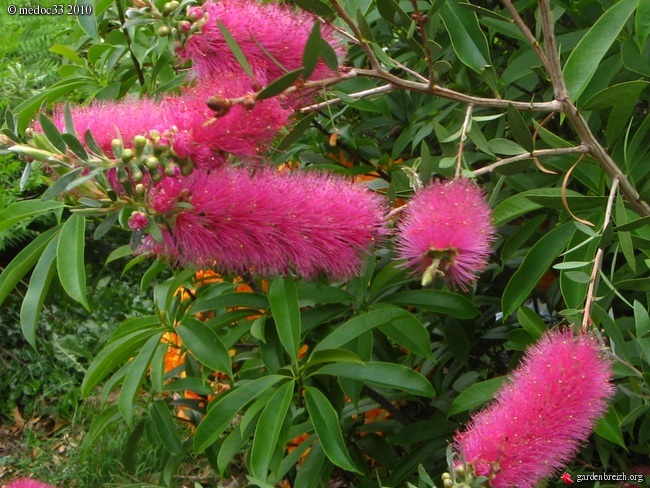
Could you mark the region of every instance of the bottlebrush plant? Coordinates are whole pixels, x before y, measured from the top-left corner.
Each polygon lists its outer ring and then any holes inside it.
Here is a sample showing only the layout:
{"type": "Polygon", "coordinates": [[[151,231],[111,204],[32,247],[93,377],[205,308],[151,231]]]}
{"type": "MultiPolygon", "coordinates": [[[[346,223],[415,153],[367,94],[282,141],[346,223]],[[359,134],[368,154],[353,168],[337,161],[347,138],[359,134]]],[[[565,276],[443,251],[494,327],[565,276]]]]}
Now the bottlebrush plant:
{"type": "Polygon", "coordinates": [[[133,0],[131,4],[98,2],[92,16],[79,16],[79,28],[51,50],[67,58],[59,83],[5,113],[1,139],[6,152],[25,163],[24,183],[36,165],[49,175],[49,186],[40,199],[24,199],[0,211],[0,231],[36,215],[54,214],[56,221],[8,262],[0,275],[0,303],[11,293],[24,293],[19,320],[27,342],[36,348],[42,312],[53,284],[88,310],[87,234],[124,236],[124,244],[106,257],[109,265],[126,258],[125,271],[148,265],[140,280],[141,296],[153,298],[151,311],[137,310],[117,326],[99,354],[88,364],[81,390],[85,398],[101,393],[105,405],[83,439],[84,457],[115,423],[130,431],[128,453],[147,443],[166,453],[158,485],[178,486],[184,461],[212,467],[201,484],[233,478],[237,484],[304,488],[338,483],[342,486],[534,486],[537,482],[562,483],[559,473],[630,472],[647,462],[650,354],[648,300],[648,148],[648,43],[647,8],[643,2],[514,5],[509,0],[478,6],[461,2],[304,0],[282,3],[247,0],[167,1],[133,0]]]}

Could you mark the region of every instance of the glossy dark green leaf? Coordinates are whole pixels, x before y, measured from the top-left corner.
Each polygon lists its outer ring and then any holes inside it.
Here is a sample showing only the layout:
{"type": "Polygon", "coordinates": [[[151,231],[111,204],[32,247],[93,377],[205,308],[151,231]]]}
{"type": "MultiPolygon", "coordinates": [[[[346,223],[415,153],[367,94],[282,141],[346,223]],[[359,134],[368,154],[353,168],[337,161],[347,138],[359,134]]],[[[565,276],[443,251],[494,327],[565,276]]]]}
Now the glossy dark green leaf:
{"type": "Polygon", "coordinates": [[[479,312],[475,305],[467,298],[457,293],[443,290],[426,290],[412,290],[397,292],[384,298],[381,302],[402,306],[412,306],[420,309],[439,313],[461,319],[469,319],[478,316],[479,312]]]}
{"type": "Polygon", "coordinates": [[[318,64],[320,47],[322,42],[320,27],[320,23],[317,19],[314,23],[312,30],[307,40],[303,54],[302,65],[304,79],[308,79],[312,74],[318,64]]]}
{"type": "Polygon", "coordinates": [[[612,406],[604,417],[599,420],[594,429],[594,432],[600,436],[618,445],[627,451],[628,449],[624,440],[620,424],[620,420],[615,408],[612,406]]]}
{"type": "Polygon", "coordinates": [[[88,310],[91,310],[87,300],[85,263],[84,255],[85,247],[85,217],[78,214],[73,214],[64,224],[61,230],[57,250],[57,268],[59,279],[64,289],[68,295],[76,301],[80,303],[88,310]]]}
{"type": "Polygon", "coordinates": [[[646,0],[640,0],[635,17],[635,26],[638,48],[642,50],[649,35],[650,37],[650,3],[646,0]]]}
{"type": "Polygon", "coordinates": [[[76,168],[63,175],[56,179],[56,180],[52,185],[48,187],[46,191],[42,194],[41,199],[45,201],[56,198],[60,195],[65,192],[69,185],[79,177],[83,172],[84,168],[76,168]]]}
{"type": "Polygon", "coordinates": [[[336,18],[336,14],[332,8],[326,3],[320,0],[295,0],[294,3],[304,10],[315,14],[325,19],[329,20],[333,20],[336,18]]]}
{"type": "Polygon", "coordinates": [[[163,336],[161,331],[149,338],[140,351],[130,363],[130,366],[123,381],[118,400],[118,407],[122,416],[130,427],[132,427],[135,403],[140,391],[140,388],[148,372],[151,361],[156,350],[160,345],[160,338],[163,336]]]}
{"type": "Polygon", "coordinates": [[[525,301],[544,274],[551,266],[557,257],[565,248],[575,231],[575,227],[572,222],[567,222],[555,228],[542,237],[530,250],[517,270],[508,283],[503,293],[502,302],[504,317],[508,317],[525,301]]]}
{"type": "Polygon", "coordinates": [[[257,478],[262,479],[266,479],[274,450],[276,449],[281,430],[291,402],[295,385],[293,381],[289,381],[278,388],[278,389],[268,401],[260,417],[256,428],[250,453],[249,465],[251,474],[257,478]]]}
{"type": "Polygon", "coordinates": [[[297,362],[297,353],[300,346],[301,321],[300,310],[295,282],[291,279],[287,279],[280,277],[276,277],[271,283],[268,294],[268,298],[280,341],[287,352],[293,361],[297,362]]]}
{"type": "Polygon", "coordinates": [[[345,470],[358,473],[360,472],[350,457],[343,438],[338,415],[334,408],[324,394],[319,390],[313,387],[307,387],[305,390],[305,401],[308,413],[320,442],[324,452],[331,462],[345,470]]]}
{"type": "Polygon", "coordinates": [[[38,200],[24,200],[12,204],[1,210],[0,211],[0,233],[13,225],[33,216],[63,208],[63,204],[59,202],[38,200]]]}
{"type": "Polygon", "coordinates": [[[50,242],[57,234],[60,230],[60,225],[41,234],[37,237],[15,256],[13,260],[6,266],[0,275],[0,304],[2,304],[7,297],[18,283],[37,262],[50,242]]]}
{"type": "Polygon", "coordinates": [[[292,85],[300,76],[303,72],[303,67],[289,72],[278,78],[269,84],[257,94],[256,100],[261,100],[278,95],[283,92],[292,85]]]}
{"type": "Polygon", "coordinates": [[[470,386],[458,395],[452,402],[447,413],[450,416],[476,408],[494,399],[496,393],[506,380],[506,376],[500,376],[470,386]]]}
{"type": "Polygon", "coordinates": [[[52,280],[56,272],[56,252],[58,241],[58,236],[56,236],[49,243],[40,257],[31,275],[29,282],[29,286],[22,303],[20,311],[20,321],[23,334],[29,344],[36,349],[36,330],[39,320],[43,304],[47,295],[52,280]]]}
{"type": "Polygon", "coordinates": [[[266,391],[281,380],[286,380],[286,376],[276,375],[267,375],[239,386],[237,386],[226,394],[218,397],[213,401],[206,415],[195,431],[194,440],[194,448],[196,452],[203,452],[208,446],[212,445],[231,424],[233,417],[248,403],[266,391]]]}
{"type": "Polygon", "coordinates": [[[171,453],[179,456],[183,454],[182,442],[176,431],[173,419],[168,406],[163,400],[157,400],[150,403],[148,410],[155,429],[164,447],[171,453]]]}
{"type": "Polygon", "coordinates": [[[200,363],[215,371],[225,373],[232,378],[232,366],[228,350],[219,338],[217,334],[204,323],[194,317],[190,317],[183,320],[182,323],[175,328],[176,332],[181,338],[184,344],[200,363]]]}
{"type": "Polygon", "coordinates": [[[534,143],[528,126],[519,111],[510,103],[507,110],[507,119],[510,132],[517,143],[528,151],[532,151],[534,148],[534,143]]]}
{"type": "Polygon", "coordinates": [[[363,364],[348,362],[343,363],[334,363],[328,364],[314,371],[313,375],[329,375],[338,376],[376,385],[382,387],[397,389],[420,396],[431,397],[435,396],[435,390],[429,381],[419,373],[408,367],[398,364],[379,362],[370,362],[363,364]]]}
{"type": "Polygon", "coordinates": [[[88,160],[88,155],[85,149],[78,139],[74,135],[67,133],[63,133],[61,136],[63,140],[70,150],[74,154],[83,161],[88,160]]]}
{"type": "Polygon", "coordinates": [[[639,0],[621,0],[610,7],[595,23],[583,37],[571,53],[563,69],[563,73],[570,98],[575,101],[579,98],[593,77],[603,58],[614,42],[629,18],[639,4],[639,0]]]}
{"type": "Polygon", "coordinates": [[[584,110],[599,110],[609,108],[616,105],[626,98],[638,99],[642,91],[646,89],[650,84],[648,81],[639,80],[621,83],[608,87],[596,93],[586,102],[582,108],[584,110]]]}
{"type": "Polygon", "coordinates": [[[456,0],[444,3],[440,11],[440,15],[443,22],[450,37],[454,51],[463,64],[480,74],[485,66],[491,64],[487,41],[480,27],[475,13],[467,9],[461,7],[456,0]]]}

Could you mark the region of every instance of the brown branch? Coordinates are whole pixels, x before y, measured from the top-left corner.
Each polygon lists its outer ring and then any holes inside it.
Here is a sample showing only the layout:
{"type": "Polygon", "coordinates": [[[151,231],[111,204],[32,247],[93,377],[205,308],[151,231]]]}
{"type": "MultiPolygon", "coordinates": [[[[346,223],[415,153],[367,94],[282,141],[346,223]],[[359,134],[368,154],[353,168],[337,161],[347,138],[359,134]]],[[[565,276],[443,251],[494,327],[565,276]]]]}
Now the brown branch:
{"type": "Polygon", "coordinates": [[[472,119],[472,115],[473,105],[469,104],[467,107],[465,117],[461,129],[460,141],[459,142],[457,158],[455,173],[455,178],[459,178],[461,171],[462,162],[464,145],[468,128],[471,123],[472,119]]]}
{"type": "Polygon", "coordinates": [[[549,65],[548,60],[538,41],[526,24],[510,0],[502,0],[502,2],[513,18],[513,22],[519,29],[526,38],[547,70],[549,70],[549,65]]]}
{"type": "Polygon", "coordinates": [[[415,21],[419,29],[421,37],[429,72],[429,85],[432,86],[435,84],[435,72],[432,53],[428,42],[428,38],[426,30],[426,23],[428,19],[426,15],[422,15],[417,4],[417,0],[410,0],[414,10],[412,17],[415,21]]]}
{"type": "Polygon", "coordinates": [[[549,0],[539,0],[539,7],[547,61],[546,68],[551,80],[554,90],[554,95],[557,100],[564,101],[569,99],[569,95],[567,91],[559,56],[559,50],[557,46],[554,31],[554,25],[549,0]]]}
{"type": "Polygon", "coordinates": [[[380,64],[373,50],[363,39],[362,33],[357,25],[337,0],[331,0],[332,5],[342,20],[350,27],[360,46],[364,51],[370,63],[371,67],[375,70],[381,70],[380,64]]]}
{"type": "MultiPolygon", "coordinates": [[[[138,60],[135,54],[131,48],[132,40],[127,28],[122,27],[122,31],[125,37],[127,44],[130,56],[137,74],[140,85],[144,89],[146,82],[142,69],[138,60]]],[[[116,0],[115,3],[117,10],[119,19],[122,26],[126,23],[126,20],[123,8],[120,0],[116,0]]]]}
{"type": "MultiPolygon", "coordinates": [[[[582,330],[586,331],[592,323],[591,316],[591,311],[593,304],[595,301],[595,291],[598,280],[598,275],[601,268],[604,251],[604,247],[599,247],[596,254],[590,278],[587,294],[582,323],[582,330]]],[[[603,226],[601,230],[601,235],[603,235],[610,221],[614,200],[620,181],[618,177],[613,177],[612,184],[607,204],[603,226]]]]}
{"type": "MultiPolygon", "coordinates": [[[[348,94],[346,96],[353,98],[358,99],[382,93],[386,93],[395,90],[393,86],[389,84],[370,89],[348,94]]],[[[328,100],[301,108],[297,111],[301,113],[306,113],[320,110],[326,107],[337,103],[341,101],[341,99],[337,97],[328,100]]]]}
{"type": "Polygon", "coordinates": [[[582,154],[590,152],[588,146],[584,145],[579,145],[579,146],[564,148],[560,148],[542,149],[518,155],[508,158],[501,159],[487,166],[477,169],[472,172],[474,176],[490,173],[499,167],[522,160],[529,159],[538,158],[542,156],[547,156],[573,154],[582,154]]]}

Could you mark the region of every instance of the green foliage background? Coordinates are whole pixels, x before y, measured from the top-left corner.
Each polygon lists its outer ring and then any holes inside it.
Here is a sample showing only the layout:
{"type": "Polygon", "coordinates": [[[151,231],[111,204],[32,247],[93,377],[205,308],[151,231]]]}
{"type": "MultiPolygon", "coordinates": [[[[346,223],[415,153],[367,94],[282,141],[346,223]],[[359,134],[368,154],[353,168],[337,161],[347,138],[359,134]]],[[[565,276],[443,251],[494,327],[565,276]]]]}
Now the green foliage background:
{"type": "MultiPolygon", "coordinates": [[[[380,175],[370,184],[393,201],[412,196],[414,174],[425,184],[436,178],[453,178],[461,144],[464,176],[476,176],[488,195],[499,235],[491,265],[471,291],[459,293],[440,284],[423,290],[416,278],[394,263],[390,243],[368,259],[362,275],[346,283],[305,282],[287,277],[272,280],[266,293],[261,280],[252,278],[256,293],[237,293],[235,277],[196,288],[193,299],[181,301],[175,291],[195,287],[194,270],[170,270],[158,260],[149,266],[136,257],[126,265],[136,285],[120,288],[130,295],[113,318],[94,298],[119,278],[86,281],[107,257],[87,256],[101,219],[83,214],[84,204],[61,187],[53,200],[29,200],[12,184],[4,187],[3,208],[0,230],[27,237],[40,236],[0,274],[0,299],[7,307],[20,301],[11,290],[25,291],[29,270],[48,255],[55,285],[28,294],[29,304],[55,303],[65,294],[93,312],[91,335],[105,342],[101,348],[64,338],[73,332],[50,312],[27,320],[15,309],[2,320],[16,331],[20,323],[30,344],[43,334],[42,350],[64,343],[75,351],[73,369],[84,375],[83,383],[62,404],[77,402],[77,396],[116,395],[95,418],[81,447],[85,457],[116,424],[129,433],[124,446],[128,454],[156,446],[159,456],[151,462],[159,486],[178,486],[175,474],[183,462],[207,463],[214,471],[204,481],[233,476],[265,488],[287,478],[296,487],[324,486],[332,476],[352,486],[428,486],[448,468],[448,443],[474,412],[488,401],[531,343],[557,324],[581,325],[596,253],[603,256],[591,319],[612,351],[618,393],[611,408],[569,470],[573,473],[630,472],[650,465],[650,416],[649,219],[641,201],[650,199],[650,124],[648,78],[650,74],[650,1],[553,1],[556,40],[568,93],[586,124],[578,131],[571,107],[547,119],[547,111],[527,110],[526,104],[552,101],[558,94],[551,77],[503,5],[493,2],[350,0],[339,3],[353,17],[366,46],[351,45],[346,65],[369,70],[369,52],[384,66],[396,90],[360,99],[350,95],[386,84],[386,79],[361,76],[337,84],[322,97],[342,99],[313,115],[296,115],[295,125],[280,137],[270,156],[275,165],[287,162],[352,175],[380,175]],[[163,332],[177,332],[189,352],[183,364],[165,374],[163,332]],[[615,171],[621,178],[621,192],[614,192],[611,222],[604,217],[615,171]],[[376,408],[388,409],[390,417],[367,423],[363,414],[376,408]],[[216,370],[231,390],[212,399],[216,370]],[[517,101],[520,105],[487,106],[483,98],[517,101]],[[595,152],[598,143],[614,158],[612,168],[595,152]],[[421,31],[412,19],[416,9],[429,18],[421,31]],[[303,434],[307,440],[289,454],[286,443],[303,434]],[[440,91],[430,90],[422,80],[433,72],[440,91]],[[471,116],[457,94],[473,96],[471,116]],[[421,87],[407,90],[398,83],[407,78],[421,87]],[[195,319],[198,312],[212,314],[206,322],[195,319]],[[298,357],[301,344],[310,346],[307,356],[298,357]],[[172,394],[191,389],[195,399],[172,394]],[[179,421],[177,406],[190,407],[179,421]],[[631,200],[628,184],[641,194],[631,200]],[[336,147],[330,146],[332,132],[338,133],[336,147]]],[[[162,22],[146,14],[131,17],[128,39],[120,27],[126,3],[94,2],[95,15],[62,30],[12,18],[8,25],[16,40],[1,46],[4,104],[12,109],[4,124],[5,135],[24,141],[24,130],[39,108],[65,99],[77,102],[166,93],[186,81],[184,71],[172,62],[172,41],[155,35],[162,22]],[[35,67],[30,53],[43,56],[35,67]],[[57,56],[45,55],[52,42],[57,56]]],[[[538,40],[543,32],[537,3],[525,0],[513,4],[538,40]]],[[[107,259],[113,263],[130,255],[127,235],[115,226],[109,234],[117,250],[107,259]]],[[[328,18],[337,3],[304,0],[295,3],[328,18]]],[[[21,177],[17,157],[5,154],[7,182],[21,177]]],[[[37,171],[30,181],[31,197],[50,179],[37,171]]],[[[19,396],[12,393],[2,412],[19,396]]]]}

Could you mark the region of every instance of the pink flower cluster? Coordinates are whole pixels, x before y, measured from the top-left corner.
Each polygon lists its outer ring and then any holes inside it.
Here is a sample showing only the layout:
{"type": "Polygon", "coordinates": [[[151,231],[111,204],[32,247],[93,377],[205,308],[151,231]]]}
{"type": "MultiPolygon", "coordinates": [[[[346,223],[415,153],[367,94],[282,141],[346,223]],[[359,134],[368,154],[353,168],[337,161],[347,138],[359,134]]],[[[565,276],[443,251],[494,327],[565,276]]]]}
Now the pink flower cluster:
{"type": "MultiPolygon", "coordinates": [[[[251,66],[260,84],[265,85],[281,76],[286,72],[301,68],[306,44],[316,19],[310,14],[296,12],[288,6],[271,3],[264,4],[248,0],[222,0],[220,1],[207,1],[202,7],[195,7],[190,11],[199,17],[207,13],[208,19],[200,31],[189,38],[183,48],[179,49],[179,56],[192,59],[194,71],[199,78],[215,76],[230,71],[242,71],[223,35],[219,23],[223,25],[236,41],[246,59],[251,66]]],[[[342,48],[335,38],[333,26],[323,24],[320,35],[333,47],[339,58],[342,56],[342,48]]],[[[318,80],[334,75],[320,60],[316,69],[310,78],[318,80]]]]}
{"type": "MultiPolygon", "coordinates": [[[[481,190],[470,180],[462,178],[446,182],[436,181],[418,192],[409,203],[406,214],[398,229],[397,247],[400,258],[407,260],[407,265],[422,274],[432,276],[438,275],[446,277],[453,285],[466,289],[488,265],[487,259],[491,251],[491,244],[495,238],[495,229],[491,222],[491,210],[486,201],[481,190]]],[[[423,283],[431,281],[423,278],[423,283]]]]}
{"type": "MultiPolygon", "coordinates": [[[[196,165],[207,169],[219,166],[225,161],[227,153],[243,158],[254,158],[266,149],[279,130],[288,124],[290,111],[281,107],[278,100],[273,98],[258,102],[251,111],[239,105],[232,107],[228,113],[217,119],[205,103],[212,95],[231,98],[242,96],[252,90],[250,81],[231,74],[226,74],[220,77],[200,82],[193,86],[183,88],[180,95],[169,96],[159,101],[152,99],[130,100],[119,102],[105,102],[86,107],[78,107],[71,110],[76,132],[82,136],[88,128],[104,153],[112,155],[111,140],[121,138],[127,148],[132,146],[133,138],[138,135],[148,136],[151,130],[156,130],[169,142],[177,155],[182,158],[191,158],[196,165]]],[[[55,114],[54,122],[62,130],[64,125],[63,112],[60,108],[55,114]]]]}
{"type": "Polygon", "coordinates": [[[566,465],[589,436],[596,422],[606,411],[614,390],[610,382],[612,375],[611,365],[603,356],[604,352],[594,337],[584,334],[575,336],[571,330],[550,332],[528,351],[522,363],[512,376],[511,380],[498,392],[494,403],[473,417],[466,431],[455,437],[455,450],[477,476],[487,476],[493,488],[531,488],[544,479],[556,473],[566,465]]]}
{"type": "Polygon", "coordinates": [[[335,176],[312,173],[282,173],[266,170],[253,174],[243,169],[224,169],[207,174],[196,171],[186,178],[167,178],[153,189],[150,195],[150,207],[155,213],[166,217],[170,224],[163,232],[163,243],[148,238],[143,247],[182,265],[211,266],[240,273],[252,270],[257,274],[266,275],[286,274],[292,271],[309,279],[323,273],[333,280],[347,278],[359,271],[362,255],[382,233],[385,215],[381,198],[365,188],[335,176]]]}
{"type": "Polygon", "coordinates": [[[37,480],[32,479],[28,478],[22,478],[9,483],[3,488],[55,488],[50,485],[37,480]]]}

